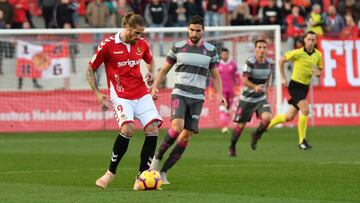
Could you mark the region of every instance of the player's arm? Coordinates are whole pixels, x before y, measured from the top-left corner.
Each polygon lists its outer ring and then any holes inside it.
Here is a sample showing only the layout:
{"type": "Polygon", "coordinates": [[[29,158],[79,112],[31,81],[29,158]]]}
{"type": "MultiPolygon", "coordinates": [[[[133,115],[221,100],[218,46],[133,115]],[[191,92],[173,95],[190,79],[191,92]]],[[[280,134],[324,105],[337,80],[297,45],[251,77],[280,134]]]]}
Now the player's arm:
{"type": "Polygon", "coordinates": [[[221,78],[219,72],[217,68],[211,68],[210,71],[211,75],[213,79],[213,83],[216,93],[218,96],[220,100],[220,103],[226,106],[227,106],[226,100],[225,99],[222,94],[222,83],[221,78]]]}
{"type": "Polygon", "coordinates": [[[250,88],[256,90],[254,91],[258,93],[262,92],[262,88],[261,85],[258,85],[254,83],[249,80],[249,76],[245,74],[244,73],[242,77],[243,83],[243,85],[250,88]]]}
{"type": "Polygon", "coordinates": [[[155,64],[154,60],[150,60],[152,61],[148,64],[146,64],[146,66],[148,70],[148,72],[145,77],[146,79],[147,85],[150,86],[153,84],[154,80],[154,76],[153,72],[155,65],[155,64]]]}
{"type": "Polygon", "coordinates": [[[156,100],[158,97],[157,92],[158,94],[158,86],[163,82],[166,77],[167,73],[169,72],[173,65],[174,64],[167,63],[169,62],[165,61],[162,68],[159,70],[155,77],[155,81],[154,81],[152,89],[151,94],[154,100],[156,100]]]}
{"type": "Polygon", "coordinates": [[[318,61],[318,62],[315,68],[314,73],[316,77],[320,77],[323,70],[323,68],[322,55],[320,54],[318,61]]]}
{"type": "Polygon", "coordinates": [[[282,85],[286,86],[287,82],[285,72],[285,63],[289,60],[287,60],[284,55],[280,60],[279,63],[280,73],[281,77],[281,81],[282,85]]]}
{"type": "Polygon", "coordinates": [[[99,87],[98,89],[97,81],[95,75],[95,71],[90,67],[92,66],[88,66],[87,72],[86,73],[86,77],[89,84],[92,90],[96,97],[97,101],[100,105],[103,111],[105,111],[109,109],[109,103],[106,99],[106,95],[100,92],[99,87]]]}

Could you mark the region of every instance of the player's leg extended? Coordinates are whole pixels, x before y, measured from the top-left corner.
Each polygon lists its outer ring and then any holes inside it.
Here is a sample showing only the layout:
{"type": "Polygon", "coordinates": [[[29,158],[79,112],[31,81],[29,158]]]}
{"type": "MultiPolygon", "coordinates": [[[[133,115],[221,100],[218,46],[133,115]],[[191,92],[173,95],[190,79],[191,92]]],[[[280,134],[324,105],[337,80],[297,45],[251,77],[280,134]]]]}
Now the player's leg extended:
{"type": "Polygon", "coordinates": [[[153,101],[151,96],[148,94],[139,99],[135,107],[135,116],[141,123],[144,127],[145,135],[145,139],[142,148],[141,155],[140,153],[141,160],[139,168],[139,175],[145,170],[149,168],[148,162],[153,158],[156,147],[158,134],[158,129],[162,123],[162,119],[159,114],[153,101]]]}
{"type": "Polygon", "coordinates": [[[167,173],[167,172],[171,167],[175,165],[175,164],[181,157],[185,150],[187,146],[189,141],[193,134],[193,131],[185,129],[183,129],[179,136],[177,140],[177,142],[163,166],[160,171],[162,173],[167,173]]]}
{"type": "Polygon", "coordinates": [[[173,144],[178,137],[183,128],[184,124],[184,120],[182,119],[173,119],[171,123],[171,127],[167,130],[166,134],[165,134],[161,144],[156,153],[155,156],[156,159],[161,160],[163,159],[163,156],[171,145],[173,144]]]}
{"type": "Polygon", "coordinates": [[[236,144],[238,140],[241,135],[244,128],[246,124],[247,123],[238,123],[233,130],[230,141],[229,152],[229,156],[234,156],[232,157],[236,156],[236,144]]]}
{"type": "Polygon", "coordinates": [[[268,129],[272,128],[273,127],[278,124],[286,122],[293,120],[296,116],[298,112],[298,109],[292,105],[291,104],[286,114],[279,114],[274,117],[271,121],[267,128],[268,129]]]}
{"type": "Polygon", "coordinates": [[[259,125],[251,135],[252,135],[251,143],[251,147],[254,151],[256,149],[256,145],[258,140],[260,139],[262,135],[266,130],[271,120],[272,116],[270,111],[270,107],[268,107],[268,109],[262,112],[261,115],[261,121],[259,125]]]}
{"type": "Polygon", "coordinates": [[[222,128],[222,133],[228,133],[229,129],[228,131],[229,114],[229,106],[231,105],[230,97],[231,96],[229,92],[223,91],[223,95],[224,95],[226,100],[228,104],[227,106],[221,105],[219,106],[220,116],[220,124],[222,128]]]}
{"type": "Polygon", "coordinates": [[[148,161],[152,159],[153,158],[156,147],[158,134],[158,121],[153,121],[145,127],[144,132],[145,130],[145,139],[142,148],[140,156],[141,160],[140,164],[139,169],[138,175],[140,175],[143,171],[148,169],[149,168],[148,161]]]}
{"type": "Polygon", "coordinates": [[[134,122],[124,123],[120,130],[120,132],[117,138],[114,143],[111,157],[110,164],[108,171],[101,177],[96,181],[96,185],[104,190],[113,179],[116,173],[117,168],[120,161],[126,152],[128,147],[129,141],[133,133],[134,127],[134,122]]]}
{"type": "Polygon", "coordinates": [[[309,105],[307,101],[308,100],[303,100],[299,101],[298,105],[300,109],[300,115],[298,121],[298,130],[299,140],[299,144],[303,143],[304,139],[306,138],[307,124],[308,117],[309,113],[309,105]]]}

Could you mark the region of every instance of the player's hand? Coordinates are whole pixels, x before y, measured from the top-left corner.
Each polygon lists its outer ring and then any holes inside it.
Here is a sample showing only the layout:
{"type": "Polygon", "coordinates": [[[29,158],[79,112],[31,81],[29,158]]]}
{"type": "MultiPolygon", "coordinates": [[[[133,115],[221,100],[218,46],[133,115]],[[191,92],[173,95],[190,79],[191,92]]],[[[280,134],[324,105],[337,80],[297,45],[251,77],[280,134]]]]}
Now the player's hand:
{"type": "Polygon", "coordinates": [[[151,95],[153,99],[153,100],[157,100],[158,98],[158,94],[156,94],[160,91],[156,88],[152,88],[151,95]]]}
{"type": "Polygon", "coordinates": [[[221,105],[227,106],[227,102],[225,98],[221,95],[219,101],[221,105]]]}
{"type": "Polygon", "coordinates": [[[261,85],[256,85],[254,88],[255,92],[258,93],[262,92],[263,90],[261,85]]]}
{"type": "Polygon", "coordinates": [[[101,93],[98,93],[96,96],[98,102],[100,106],[103,111],[107,111],[110,107],[110,105],[111,105],[109,100],[107,99],[105,94],[101,93]]]}
{"type": "Polygon", "coordinates": [[[321,72],[323,72],[317,67],[315,68],[314,69],[314,73],[316,77],[320,77],[321,76],[321,72]]]}
{"type": "Polygon", "coordinates": [[[147,85],[149,86],[153,86],[152,85],[154,82],[154,77],[152,73],[147,73],[145,77],[147,85]]]}
{"type": "Polygon", "coordinates": [[[281,81],[282,86],[286,86],[285,87],[287,86],[287,82],[285,78],[282,78],[281,81]]]}

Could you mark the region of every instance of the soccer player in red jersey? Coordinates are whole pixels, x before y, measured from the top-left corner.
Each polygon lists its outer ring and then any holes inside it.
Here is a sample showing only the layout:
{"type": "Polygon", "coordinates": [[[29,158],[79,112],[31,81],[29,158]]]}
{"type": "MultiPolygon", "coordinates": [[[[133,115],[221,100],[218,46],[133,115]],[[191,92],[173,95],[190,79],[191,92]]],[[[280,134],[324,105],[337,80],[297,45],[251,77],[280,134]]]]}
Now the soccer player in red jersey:
{"type": "MultiPolygon", "coordinates": [[[[132,13],[125,16],[122,23],[123,29],[122,31],[103,40],[98,47],[89,64],[87,72],[87,80],[96,97],[98,103],[104,111],[108,110],[110,106],[110,101],[114,108],[116,121],[117,121],[120,129],[119,134],[113,146],[112,154],[109,168],[104,175],[96,181],[96,185],[104,190],[115,176],[117,167],[124,154],[126,153],[129,141],[134,131],[134,118],[138,119],[144,127],[145,135],[145,141],[142,148],[141,155],[141,159],[138,176],[143,171],[148,169],[147,161],[153,156],[156,147],[158,132],[158,128],[161,124],[162,120],[148,91],[140,71],[140,61],[143,60],[147,63],[148,72],[146,77],[149,84],[153,81],[152,71],[154,66],[153,58],[148,43],[141,37],[145,28],[145,22],[142,16],[132,13]],[[106,98],[106,95],[100,92],[96,82],[95,72],[104,62],[106,71],[108,90],[109,88],[110,100],[106,98]]],[[[136,189],[136,181],[133,189],[136,189]]]]}

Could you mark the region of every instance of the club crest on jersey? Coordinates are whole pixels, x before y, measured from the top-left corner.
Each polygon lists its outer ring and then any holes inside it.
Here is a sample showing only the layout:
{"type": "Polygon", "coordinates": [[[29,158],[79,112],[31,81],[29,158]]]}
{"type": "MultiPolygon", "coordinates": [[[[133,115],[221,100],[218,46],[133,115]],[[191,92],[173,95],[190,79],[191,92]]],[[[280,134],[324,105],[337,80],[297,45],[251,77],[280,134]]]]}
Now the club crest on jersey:
{"type": "Polygon", "coordinates": [[[137,47],[136,52],[137,55],[141,55],[142,53],[141,47],[137,47]]]}

